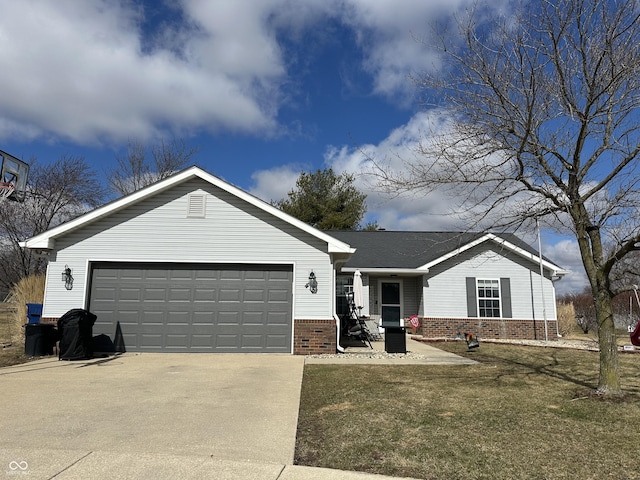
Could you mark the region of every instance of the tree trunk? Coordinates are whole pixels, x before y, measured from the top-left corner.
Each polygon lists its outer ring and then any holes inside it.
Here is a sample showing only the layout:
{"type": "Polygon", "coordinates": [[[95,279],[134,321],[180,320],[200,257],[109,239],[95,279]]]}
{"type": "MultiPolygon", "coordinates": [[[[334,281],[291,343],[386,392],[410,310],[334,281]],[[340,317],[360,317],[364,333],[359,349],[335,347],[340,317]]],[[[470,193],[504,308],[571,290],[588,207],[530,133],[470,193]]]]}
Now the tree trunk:
{"type": "Polygon", "coordinates": [[[621,389],[618,365],[618,353],[615,328],[611,298],[607,291],[594,292],[594,300],[596,308],[596,317],[598,324],[598,335],[600,354],[600,366],[599,379],[597,393],[603,395],[616,395],[621,393],[621,389]]]}

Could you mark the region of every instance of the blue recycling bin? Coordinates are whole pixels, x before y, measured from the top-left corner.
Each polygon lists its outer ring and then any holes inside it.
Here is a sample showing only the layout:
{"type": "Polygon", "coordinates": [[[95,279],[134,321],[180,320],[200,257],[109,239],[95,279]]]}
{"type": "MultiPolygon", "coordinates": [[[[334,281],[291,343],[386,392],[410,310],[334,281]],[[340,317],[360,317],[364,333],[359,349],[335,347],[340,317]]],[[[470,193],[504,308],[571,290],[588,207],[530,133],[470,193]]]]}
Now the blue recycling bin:
{"type": "Polygon", "coordinates": [[[28,324],[39,324],[41,318],[43,305],[38,303],[26,303],[27,310],[28,324]]]}

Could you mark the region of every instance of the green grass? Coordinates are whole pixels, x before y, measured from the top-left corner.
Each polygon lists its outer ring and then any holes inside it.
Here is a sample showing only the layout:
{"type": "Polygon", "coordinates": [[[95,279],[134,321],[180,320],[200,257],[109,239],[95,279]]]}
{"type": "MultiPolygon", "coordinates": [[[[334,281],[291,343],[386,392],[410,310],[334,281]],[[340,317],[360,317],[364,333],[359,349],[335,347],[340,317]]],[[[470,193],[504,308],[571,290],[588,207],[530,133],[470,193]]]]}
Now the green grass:
{"type": "Polygon", "coordinates": [[[451,342],[436,346],[478,360],[481,364],[470,366],[370,366],[310,365],[305,367],[295,456],[298,464],[429,479],[563,479],[640,478],[638,455],[640,432],[640,355],[620,355],[620,368],[625,396],[606,401],[592,395],[598,376],[598,354],[593,352],[517,346],[484,344],[475,352],[467,352],[465,344],[451,342]]]}

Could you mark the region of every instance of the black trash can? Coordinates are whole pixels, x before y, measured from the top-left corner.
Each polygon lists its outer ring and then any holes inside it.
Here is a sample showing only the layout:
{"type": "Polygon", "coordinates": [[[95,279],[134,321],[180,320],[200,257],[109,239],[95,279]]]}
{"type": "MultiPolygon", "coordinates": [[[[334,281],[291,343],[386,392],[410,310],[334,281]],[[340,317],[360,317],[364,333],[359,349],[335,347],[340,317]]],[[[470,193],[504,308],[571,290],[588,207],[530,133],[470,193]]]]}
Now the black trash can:
{"type": "Polygon", "coordinates": [[[403,326],[388,326],[382,325],[385,331],[385,351],[388,353],[406,353],[406,328],[403,326]]]}
{"type": "Polygon", "coordinates": [[[59,346],[59,360],[78,360],[89,359],[93,357],[93,340],[92,329],[97,317],[87,310],[81,309],[72,309],[63,315],[58,321],[58,328],[60,341],[59,346]]]}
{"type": "Polygon", "coordinates": [[[36,324],[27,324],[24,326],[25,330],[25,356],[36,357],[48,355],[53,355],[53,349],[56,339],[55,325],[38,323],[36,324]]]}

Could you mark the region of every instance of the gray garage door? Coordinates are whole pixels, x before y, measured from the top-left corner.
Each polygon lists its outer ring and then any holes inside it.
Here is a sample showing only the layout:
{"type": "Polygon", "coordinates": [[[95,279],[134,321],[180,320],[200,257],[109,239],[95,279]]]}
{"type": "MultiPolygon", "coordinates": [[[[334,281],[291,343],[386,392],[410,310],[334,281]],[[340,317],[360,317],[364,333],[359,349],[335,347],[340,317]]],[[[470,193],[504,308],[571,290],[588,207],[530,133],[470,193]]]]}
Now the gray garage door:
{"type": "Polygon", "coordinates": [[[127,352],[269,352],[290,353],[292,329],[292,267],[276,265],[236,265],[99,263],[92,266],[89,310],[98,316],[93,331],[94,335],[106,334],[118,345],[123,342],[127,352]]]}

